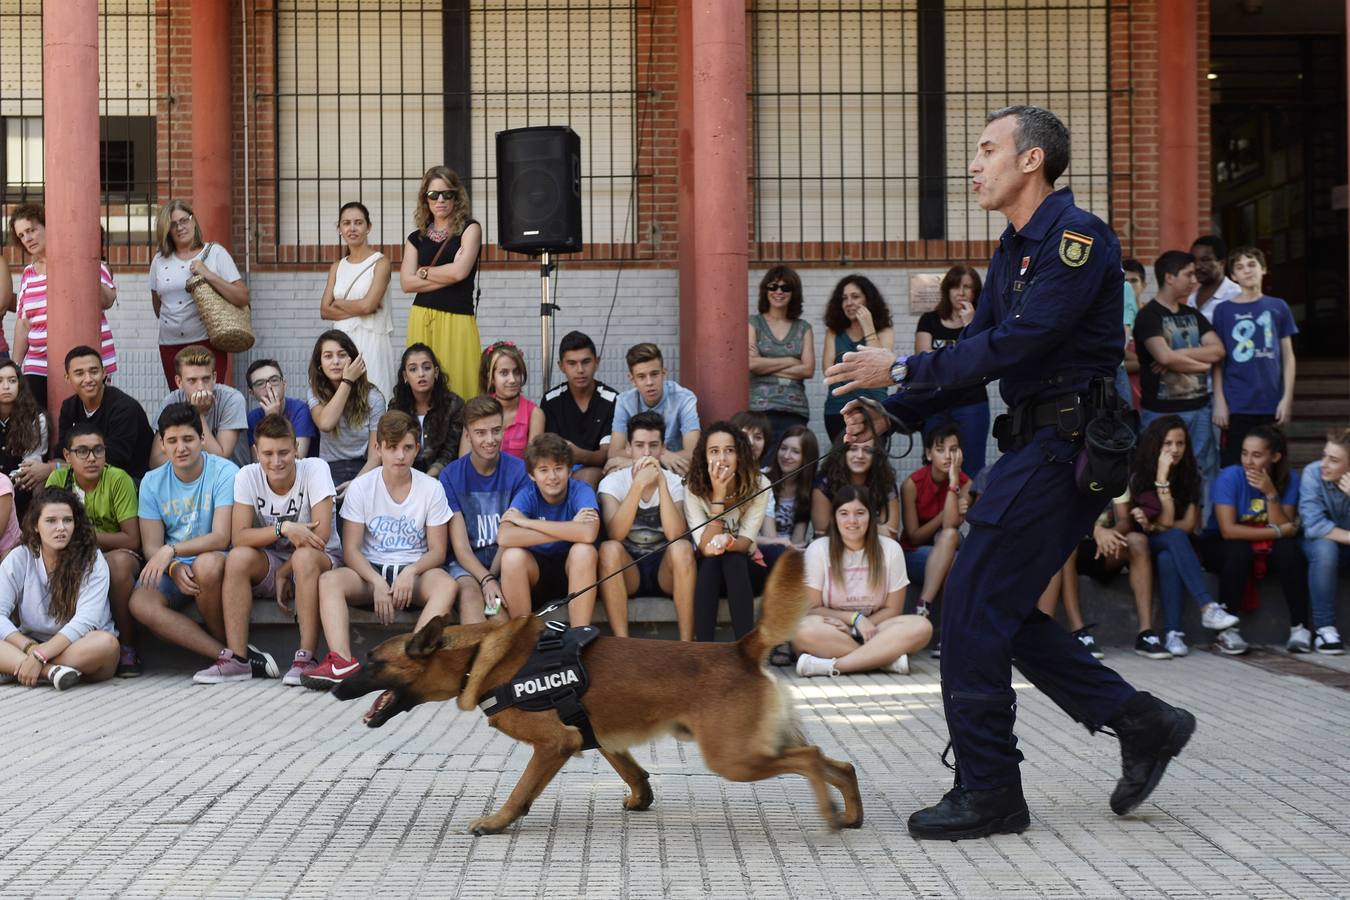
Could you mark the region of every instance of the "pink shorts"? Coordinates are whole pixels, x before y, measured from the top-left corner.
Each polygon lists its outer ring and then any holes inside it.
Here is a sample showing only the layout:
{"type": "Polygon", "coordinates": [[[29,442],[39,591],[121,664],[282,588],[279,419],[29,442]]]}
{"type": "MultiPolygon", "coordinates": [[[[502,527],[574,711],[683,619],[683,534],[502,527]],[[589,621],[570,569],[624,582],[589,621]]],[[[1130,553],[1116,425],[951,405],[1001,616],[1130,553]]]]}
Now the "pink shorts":
{"type": "MultiPolygon", "coordinates": [[[[261,548],[268,561],[268,571],[262,580],[253,587],[253,597],[261,599],[274,599],[276,595],[276,576],[281,567],[288,561],[290,555],[282,555],[269,548],[261,548]]],[[[340,552],[326,551],[334,569],[343,565],[343,560],[340,552]]]]}

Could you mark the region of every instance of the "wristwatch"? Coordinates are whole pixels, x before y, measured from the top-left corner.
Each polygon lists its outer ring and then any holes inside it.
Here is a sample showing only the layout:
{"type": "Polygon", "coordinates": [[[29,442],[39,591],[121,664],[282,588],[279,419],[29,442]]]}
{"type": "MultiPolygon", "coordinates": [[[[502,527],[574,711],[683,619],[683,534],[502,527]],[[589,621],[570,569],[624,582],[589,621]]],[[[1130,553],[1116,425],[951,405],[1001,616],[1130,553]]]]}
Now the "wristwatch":
{"type": "Polygon", "coordinates": [[[908,369],[907,364],[908,356],[902,355],[897,357],[890,369],[890,377],[893,383],[900,384],[904,381],[908,373],[908,369]]]}

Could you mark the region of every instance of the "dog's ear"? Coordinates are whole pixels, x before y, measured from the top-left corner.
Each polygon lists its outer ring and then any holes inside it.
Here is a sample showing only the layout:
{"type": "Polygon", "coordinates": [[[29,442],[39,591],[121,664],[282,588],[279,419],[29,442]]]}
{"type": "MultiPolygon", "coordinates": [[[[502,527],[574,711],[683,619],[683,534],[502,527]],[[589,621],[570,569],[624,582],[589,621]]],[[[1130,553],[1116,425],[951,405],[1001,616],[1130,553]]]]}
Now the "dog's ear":
{"type": "Polygon", "coordinates": [[[444,642],[443,634],[446,624],[443,616],[438,615],[434,617],[421,629],[416,632],[406,645],[405,652],[409,658],[422,659],[430,656],[442,647],[444,642]]]}
{"type": "Polygon", "coordinates": [[[464,710],[472,710],[477,704],[482,690],[495,686],[484,682],[506,655],[520,647],[523,641],[533,646],[538,620],[530,616],[510,620],[501,626],[493,628],[482,637],[467,680],[458,698],[458,706],[464,710]]]}

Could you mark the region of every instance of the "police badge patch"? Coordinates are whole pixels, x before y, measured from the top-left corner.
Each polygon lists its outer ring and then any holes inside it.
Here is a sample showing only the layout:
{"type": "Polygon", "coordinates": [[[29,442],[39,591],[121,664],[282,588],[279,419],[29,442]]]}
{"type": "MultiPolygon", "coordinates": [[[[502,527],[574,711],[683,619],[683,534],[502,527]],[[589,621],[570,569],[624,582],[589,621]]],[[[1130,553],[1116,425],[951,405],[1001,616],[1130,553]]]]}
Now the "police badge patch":
{"type": "Polygon", "coordinates": [[[1069,267],[1079,267],[1085,264],[1088,260],[1093,242],[1093,238],[1068,230],[1064,230],[1059,247],[1059,255],[1062,262],[1069,267]]]}

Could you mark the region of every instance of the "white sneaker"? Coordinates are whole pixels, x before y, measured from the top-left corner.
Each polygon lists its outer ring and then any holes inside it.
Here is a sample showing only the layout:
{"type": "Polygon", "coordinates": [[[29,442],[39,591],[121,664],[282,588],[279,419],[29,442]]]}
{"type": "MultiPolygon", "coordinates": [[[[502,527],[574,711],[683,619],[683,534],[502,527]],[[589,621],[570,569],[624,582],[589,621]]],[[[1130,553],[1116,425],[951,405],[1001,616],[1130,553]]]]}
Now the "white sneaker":
{"type": "Polygon", "coordinates": [[[49,679],[54,688],[58,691],[66,691],[79,683],[82,674],[72,667],[61,665],[53,665],[49,672],[49,679]]]}
{"type": "Polygon", "coordinates": [[[1344,645],[1338,631],[1335,626],[1323,626],[1319,628],[1312,644],[1317,653],[1328,655],[1342,655],[1344,651],[1344,645]]]}
{"type": "Polygon", "coordinates": [[[1241,655],[1248,651],[1248,644],[1236,628],[1228,628],[1219,632],[1214,643],[1215,647],[1221,652],[1228,655],[1241,655]]]}
{"type": "Polygon", "coordinates": [[[1174,657],[1183,657],[1189,654],[1189,649],[1184,639],[1184,633],[1180,631],[1168,631],[1166,634],[1165,649],[1174,657]]]}
{"type": "Polygon", "coordinates": [[[1216,602],[1212,602],[1203,607],[1201,623],[1204,628],[1219,631],[1229,629],[1238,624],[1239,618],[1230,613],[1216,602]]]}
{"type": "Polygon", "coordinates": [[[1287,651],[1291,653],[1309,653],[1311,649],[1311,633],[1304,625],[1296,625],[1291,627],[1290,634],[1286,646],[1287,651]]]}
{"type": "Polygon", "coordinates": [[[897,659],[882,667],[882,671],[888,672],[901,675],[910,675],[910,669],[908,655],[903,653],[897,659]]]}
{"type": "Polygon", "coordinates": [[[803,677],[824,676],[834,677],[840,674],[835,667],[835,659],[826,659],[803,653],[798,658],[796,665],[796,671],[798,675],[803,677]]]}

